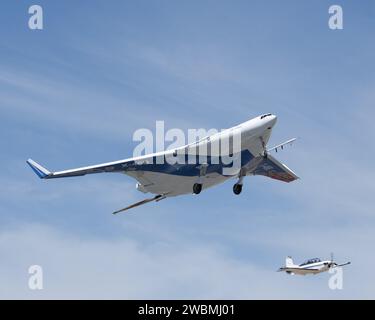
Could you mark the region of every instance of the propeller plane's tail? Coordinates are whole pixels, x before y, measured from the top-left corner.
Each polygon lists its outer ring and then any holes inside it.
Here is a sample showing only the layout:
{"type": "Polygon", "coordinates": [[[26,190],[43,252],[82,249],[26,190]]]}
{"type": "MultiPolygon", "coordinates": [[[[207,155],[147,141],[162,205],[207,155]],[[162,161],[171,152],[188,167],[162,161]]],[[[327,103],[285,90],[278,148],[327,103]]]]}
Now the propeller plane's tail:
{"type": "Polygon", "coordinates": [[[287,268],[294,267],[295,265],[293,261],[292,257],[288,256],[287,258],[286,256],[285,265],[287,268]]]}

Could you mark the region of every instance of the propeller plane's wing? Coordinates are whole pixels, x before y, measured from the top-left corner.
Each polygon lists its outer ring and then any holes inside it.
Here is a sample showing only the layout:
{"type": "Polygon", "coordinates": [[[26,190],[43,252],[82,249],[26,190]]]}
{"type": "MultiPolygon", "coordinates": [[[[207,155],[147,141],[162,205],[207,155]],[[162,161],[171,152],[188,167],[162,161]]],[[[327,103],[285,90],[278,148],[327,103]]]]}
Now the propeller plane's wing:
{"type": "Polygon", "coordinates": [[[342,264],[338,264],[333,267],[340,267],[345,266],[351,264],[350,260],[349,262],[344,263],[342,264]]]}
{"type": "Polygon", "coordinates": [[[278,272],[285,271],[299,271],[303,270],[310,271],[314,271],[314,269],[301,267],[282,267],[277,270],[278,272]]]}

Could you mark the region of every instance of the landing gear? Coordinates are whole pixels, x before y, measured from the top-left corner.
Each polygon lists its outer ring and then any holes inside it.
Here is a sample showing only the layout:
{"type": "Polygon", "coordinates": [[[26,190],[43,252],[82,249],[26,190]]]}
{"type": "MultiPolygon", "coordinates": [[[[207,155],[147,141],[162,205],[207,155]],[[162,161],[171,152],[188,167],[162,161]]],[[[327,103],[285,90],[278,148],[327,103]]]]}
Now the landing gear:
{"type": "Polygon", "coordinates": [[[243,180],[246,175],[246,171],[243,168],[239,174],[239,178],[237,182],[233,185],[233,193],[236,195],[238,195],[242,192],[243,180]]]}
{"type": "Polygon", "coordinates": [[[262,145],[263,151],[263,155],[262,155],[264,159],[267,159],[268,157],[268,152],[266,147],[266,143],[264,142],[263,137],[260,137],[260,140],[262,145]]]}
{"type": "Polygon", "coordinates": [[[234,183],[233,190],[234,194],[239,195],[242,191],[242,184],[240,184],[236,183],[235,185],[234,183]]]}
{"type": "Polygon", "coordinates": [[[199,176],[196,183],[194,183],[193,188],[193,192],[194,194],[198,194],[201,193],[202,189],[202,182],[203,182],[206,175],[208,165],[205,163],[201,164],[203,165],[198,166],[199,170],[200,170],[199,175],[199,176]]]}
{"type": "Polygon", "coordinates": [[[195,183],[193,186],[193,193],[195,194],[199,194],[202,190],[202,184],[198,183],[195,183]]]}

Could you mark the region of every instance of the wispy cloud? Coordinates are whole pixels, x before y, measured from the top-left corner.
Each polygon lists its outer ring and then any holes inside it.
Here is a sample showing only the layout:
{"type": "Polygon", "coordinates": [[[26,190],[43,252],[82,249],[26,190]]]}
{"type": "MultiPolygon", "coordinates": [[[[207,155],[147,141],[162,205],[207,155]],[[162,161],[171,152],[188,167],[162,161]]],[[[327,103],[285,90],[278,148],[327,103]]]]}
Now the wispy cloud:
{"type": "MultiPolygon", "coordinates": [[[[0,97],[1,127],[0,226],[0,296],[6,298],[360,298],[374,297],[371,246],[373,239],[373,137],[372,119],[374,115],[373,38],[373,21],[363,18],[366,7],[347,4],[345,10],[352,10],[352,19],[343,32],[337,33],[327,29],[327,7],[321,3],[294,2],[292,6],[273,1],[277,9],[271,12],[261,3],[240,2],[234,7],[226,3],[197,2],[192,4],[120,2],[108,7],[98,1],[93,5],[73,3],[75,10],[65,10],[66,3],[48,3],[49,23],[42,33],[26,32],[24,20],[19,26],[12,15],[3,18],[13,27],[0,30],[5,44],[1,52],[0,97]],[[155,120],[165,120],[167,127],[194,128],[229,127],[266,111],[280,116],[270,143],[276,143],[293,136],[301,137],[294,148],[276,155],[301,176],[301,180],[289,185],[261,177],[247,177],[241,197],[233,197],[230,182],[196,196],[178,197],[140,207],[126,215],[112,216],[110,212],[146,196],[134,190],[135,180],[123,175],[95,175],[55,181],[41,181],[26,167],[25,160],[31,156],[52,170],[56,170],[124,158],[131,155],[131,132],[141,127],[153,129],[155,120]],[[328,256],[333,250],[338,260],[351,259],[353,264],[345,270],[344,291],[333,292],[327,288],[328,274],[314,277],[290,277],[274,272],[282,263],[285,255],[292,255],[299,261],[311,256],[328,256]],[[38,293],[27,289],[27,266],[37,263],[45,269],[45,290],[38,293]]],[[[10,2],[13,10],[24,10],[19,3],[10,2]]]]}
{"type": "MultiPolygon", "coordinates": [[[[8,231],[2,231],[0,235],[0,251],[7,264],[0,265],[2,287],[0,294],[2,298],[86,298],[229,298],[318,298],[323,296],[334,298],[341,294],[328,289],[328,277],[312,278],[290,277],[260,266],[255,265],[249,261],[242,261],[231,257],[214,245],[201,244],[197,247],[179,242],[167,242],[148,245],[142,245],[135,240],[123,237],[113,241],[100,239],[83,239],[39,225],[27,225],[23,227],[8,231]],[[37,292],[29,290],[27,286],[28,275],[27,270],[30,264],[41,264],[44,272],[44,290],[37,292]]],[[[367,297],[364,289],[362,297],[367,297]]]]}

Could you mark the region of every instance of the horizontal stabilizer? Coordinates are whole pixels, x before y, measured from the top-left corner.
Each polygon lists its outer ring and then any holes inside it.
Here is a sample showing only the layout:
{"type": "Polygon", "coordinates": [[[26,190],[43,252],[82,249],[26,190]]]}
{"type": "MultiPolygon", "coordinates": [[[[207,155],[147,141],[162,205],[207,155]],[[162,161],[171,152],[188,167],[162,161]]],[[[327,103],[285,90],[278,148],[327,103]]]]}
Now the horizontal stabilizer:
{"type": "Polygon", "coordinates": [[[51,175],[51,172],[49,171],[45,168],[31,159],[29,159],[28,158],[27,163],[36,174],[42,179],[46,178],[46,177],[51,175]]]}

